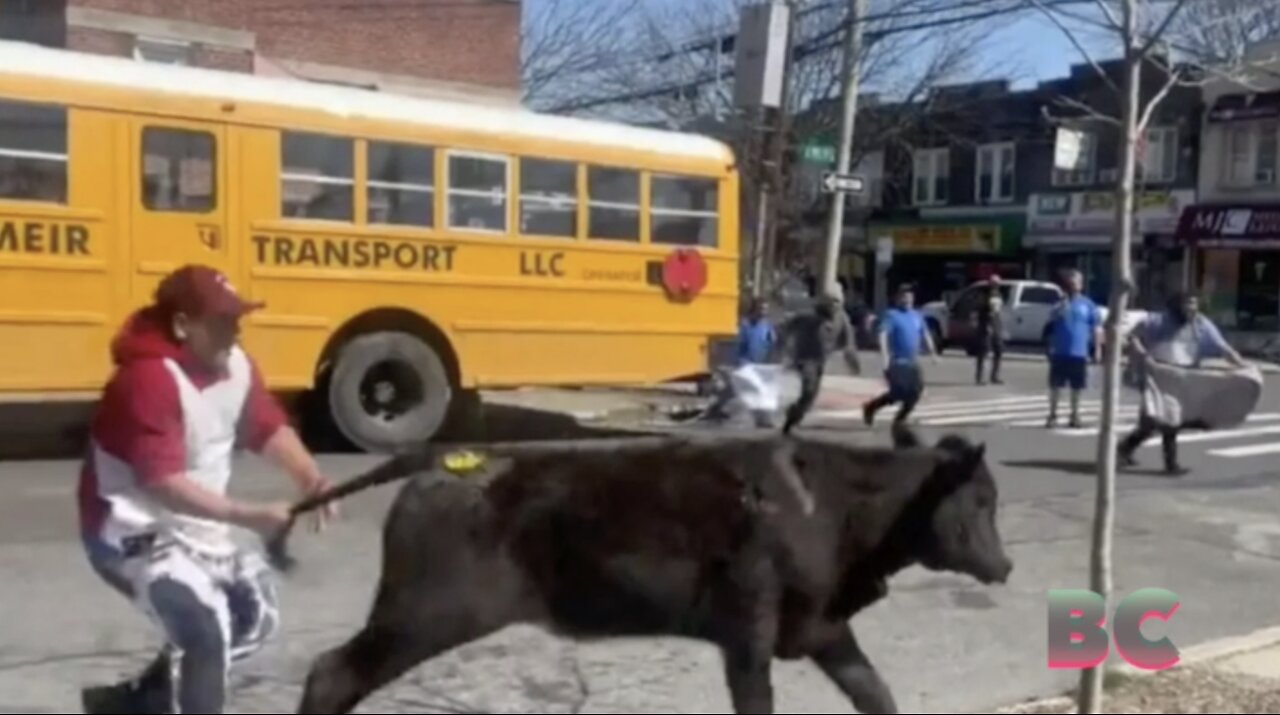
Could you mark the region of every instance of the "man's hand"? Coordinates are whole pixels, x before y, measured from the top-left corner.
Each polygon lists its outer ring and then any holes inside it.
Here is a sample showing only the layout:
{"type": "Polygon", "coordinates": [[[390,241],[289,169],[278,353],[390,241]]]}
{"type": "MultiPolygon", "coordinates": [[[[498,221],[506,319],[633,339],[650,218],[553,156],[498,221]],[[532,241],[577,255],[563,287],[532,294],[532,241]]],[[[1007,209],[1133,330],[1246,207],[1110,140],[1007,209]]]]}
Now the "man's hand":
{"type": "Polygon", "coordinates": [[[237,505],[233,518],[234,523],[259,534],[263,541],[270,541],[286,529],[292,520],[291,505],[286,502],[272,502],[274,503],[237,505]]]}
{"type": "MultiPolygon", "coordinates": [[[[326,529],[330,521],[339,518],[340,514],[337,502],[331,502],[312,511],[309,518],[313,532],[320,533],[326,529]]],[[[303,492],[304,498],[321,494],[333,488],[332,482],[325,477],[317,475],[313,477],[309,486],[303,492]]]]}
{"type": "MultiPolygon", "coordinates": [[[[289,425],[281,428],[265,446],[265,455],[288,472],[304,498],[318,494],[332,488],[331,482],[320,473],[318,465],[313,457],[303,444],[295,431],[289,425]]],[[[314,531],[318,533],[326,527],[329,520],[337,518],[339,512],[336,503],[331,503],[312,511],[309,519],[312,523],[314,531]]]]}

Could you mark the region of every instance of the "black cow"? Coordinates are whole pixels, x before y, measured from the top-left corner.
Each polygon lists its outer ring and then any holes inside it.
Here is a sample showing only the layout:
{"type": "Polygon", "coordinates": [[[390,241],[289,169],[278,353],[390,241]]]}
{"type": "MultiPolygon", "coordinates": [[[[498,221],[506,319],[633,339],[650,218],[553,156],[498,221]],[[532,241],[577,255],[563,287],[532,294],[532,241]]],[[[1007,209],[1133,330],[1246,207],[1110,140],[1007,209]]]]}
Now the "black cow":
{"type": "Polygon", "coordinates": [[[409,477],[385,521],[381,582],[366,627],[349,642],[321,656],[313,666],[297,713],[347,713],[376,690],[438,654],[520,622],[538,623],[565,637],[674,636],[710,641],[722,650],[735,713],[773,713],[772,659],[812,659],[863,712],[896,712],[896,701],[856,641],[849,624],[851,617],[887,594],[887,578],[912,564],[970,575],[983,583],[1005,582],[1012,569],[996,527],[997,489],[984,461],[984,448],[950,436],[928,449],[905,429],[896,433],[896,449],[861,447],[787,436],[639,439],[621,443],[504,445],[481,448],[486,463],[468,474],[450,473],[444,448],[393,460],[322,497],[300,504],[297,513],[376,484],[409,477]]]}

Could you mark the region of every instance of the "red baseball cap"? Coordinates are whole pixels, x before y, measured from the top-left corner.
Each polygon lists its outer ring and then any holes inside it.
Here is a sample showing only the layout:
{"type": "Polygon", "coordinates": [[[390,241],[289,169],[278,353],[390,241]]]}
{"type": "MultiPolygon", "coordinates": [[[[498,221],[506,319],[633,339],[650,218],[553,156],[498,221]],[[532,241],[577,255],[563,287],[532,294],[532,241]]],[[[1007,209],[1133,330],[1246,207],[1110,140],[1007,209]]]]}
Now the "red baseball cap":
{"type": "Polygon", "coordinates": [[[200,265],[188,265],[177,270],[164,279],[156,290],[155,301],[158,307],[167,312],[174,313],[181,312],[193,318],[199,318],[215,316],[240,318],[249,313],[265,307],[265,303],[246,301],[240,297],[225,275],[215,269],[200,265]]]}

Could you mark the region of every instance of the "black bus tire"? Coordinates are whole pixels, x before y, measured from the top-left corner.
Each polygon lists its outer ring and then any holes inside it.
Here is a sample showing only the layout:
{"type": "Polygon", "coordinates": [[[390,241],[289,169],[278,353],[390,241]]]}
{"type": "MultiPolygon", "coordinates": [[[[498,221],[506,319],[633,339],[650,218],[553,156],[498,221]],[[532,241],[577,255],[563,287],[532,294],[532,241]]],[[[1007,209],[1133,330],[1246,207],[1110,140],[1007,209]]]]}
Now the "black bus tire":
{"type": "Polygon", "coordinates": [[[401,332],[380,332],[358,336],[341,349],[329,383],[328,398],[332,419],[342,434],[358,448],[371,453],[396,453],[418,446],[434,437],[444,426],[454,395],[454,390],[443,361],[432,347],[416,336],[401,332]]]}

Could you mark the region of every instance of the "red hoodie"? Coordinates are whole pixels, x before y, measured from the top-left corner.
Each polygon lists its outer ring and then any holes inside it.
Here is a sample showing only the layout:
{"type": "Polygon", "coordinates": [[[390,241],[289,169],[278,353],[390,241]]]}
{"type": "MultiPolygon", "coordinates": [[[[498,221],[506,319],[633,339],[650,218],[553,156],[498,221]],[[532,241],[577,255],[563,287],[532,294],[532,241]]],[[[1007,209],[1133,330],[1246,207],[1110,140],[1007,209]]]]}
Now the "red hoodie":
{"type": "MultiPolygon", "coordinates": [[[[116,370],[106,386],[91,427],[91,440],[101,449],[129,465],[142,484],[153,484],[184,474],[186,462],[185,431],[178,387],[165,365],[164,358],[174,358],[197,388],[204,389],[226,378],[200,365],[169,333],[150,308],[134,313],[110,346],[116,370]]],[[[240,426],[240,445],[259,453],[274,434],[288,422],[283,409],[266,388],[256,364],[252,364],[253,382],[240,426]]],[[[108,503],[101,498],[91,449],[81,469],[79,492],[81,527],[88,533],[97,533],[107,515],[108,503]]]]}

